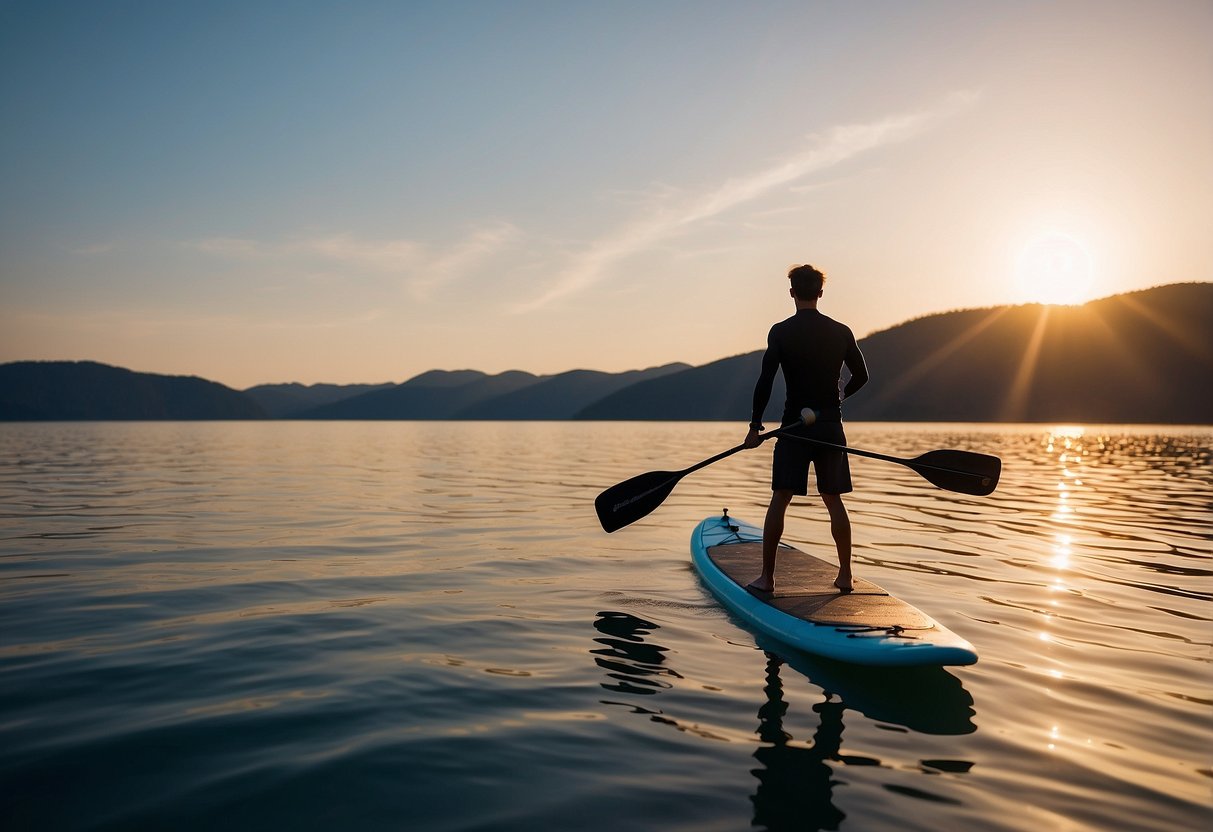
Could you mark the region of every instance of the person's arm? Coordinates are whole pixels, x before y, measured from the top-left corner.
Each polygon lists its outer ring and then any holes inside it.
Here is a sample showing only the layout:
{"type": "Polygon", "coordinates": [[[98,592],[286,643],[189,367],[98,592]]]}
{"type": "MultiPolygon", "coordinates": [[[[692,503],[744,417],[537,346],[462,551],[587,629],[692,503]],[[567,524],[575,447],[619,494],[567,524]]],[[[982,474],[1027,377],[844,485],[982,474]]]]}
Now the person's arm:
{"type": "Polygon", "coordinates": [[[771,394],[775,377],[779,367],[779,357],[778,344],[774,337],[774,329],[768,336],[767,348],[763,356],[760,375],[754,389],[752,415],[750,426],[751,432],[762,431],[762,418],[771,394]]]}
{"type": "Polygon", "coordinates": [[[864,358],[852,334],[847,351],[844,357],[844,364],[852,374],[843,391],[843,400],[848,399],[866,384],[869,379],[869,375],[864,358]]]}

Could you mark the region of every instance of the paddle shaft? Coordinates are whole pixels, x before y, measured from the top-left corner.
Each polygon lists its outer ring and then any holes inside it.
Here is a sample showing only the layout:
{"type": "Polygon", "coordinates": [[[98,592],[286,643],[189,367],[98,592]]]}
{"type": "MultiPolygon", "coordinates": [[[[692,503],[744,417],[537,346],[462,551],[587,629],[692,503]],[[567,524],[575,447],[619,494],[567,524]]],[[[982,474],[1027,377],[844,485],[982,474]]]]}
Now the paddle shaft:
{"type": "MultiPolygon", "coordinates": [[[[683,477],[698,470],[748,448],[745,444],[740,444],[716,455],[710,458],[704,460],[678,473],[679,478],[683,477]]],[[[799,425],[793,424],[774,431],[761,435],[759,441],[762,442],[788,432],[799,425]]]]}
{"type": "MultiPolygon", "coordinates": [[[[878,453],[835,444],[820,440],[794,435],[790,437],[851,454],[903,465],[915,469],[925,469],[950,474],[969,476],[980,479],[988,475],[975,472],[952,468],[945,468],[924,463],[911,459],[906,459],[878,453]]],[[[777,431],[768,435],[773,435],[782,431],[777,431]]]]}
{"type": "MultiPolygon", "coordinates": [[[[913,468],[920,468],[952,474],[956,474],[980,478],[985,475],[974,472],[935,466],[913,460],[835,444],[821,440],[795,435],[791,433],[799,424],[794,423],[776,430],[768,432],[760,436],[760,442],[783,435],[789,435],[793,438],[851,454],[902,465],[913,468]]],[[[679,479],[741,451],[746,449],[747,445],[741,444],[727,450],[685,469],[677,474],[679,479]]]]}

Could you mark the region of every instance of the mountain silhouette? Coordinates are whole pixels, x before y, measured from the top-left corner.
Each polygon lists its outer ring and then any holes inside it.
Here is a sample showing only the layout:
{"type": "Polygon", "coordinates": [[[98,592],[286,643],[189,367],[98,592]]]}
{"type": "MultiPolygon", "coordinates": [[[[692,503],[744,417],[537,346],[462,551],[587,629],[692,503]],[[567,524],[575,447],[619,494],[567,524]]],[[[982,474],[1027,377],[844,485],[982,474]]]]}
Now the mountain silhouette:
{"type": "MultiPolygon", "coordinates": [[[[842,406],[848,420],[901,421],[985,421],[1149,423],[1208,423],[1213,420],[1213,341],[1213,283],[1176,284],[1112,297],[1075,307],[1028,305],[948,312],[917,319],[859,340],[873,381],[842,406]]],[[[748,420],[763,351],[758,350],[617,391],[582,410],[577,419],[706,420],[748,420]]],[[[764,418],[768,423],[779,419],[784,394],[779,376],[764,418]]]]}
{"type": "Polygon", "coordinates": [[[395,386],[391,383],[373,384],[356,384],[346,385],[324,384],[305,385],[298,383],[263,384],[242,391],[259,404],[270,418],[287,418],[312,408],[350,398],[357,395],[395,386]]]}
{"type": "MultiPolygon", "coordinates": [[[[1185,283],[1118,295],[1075,307],[1024,305],[953,311],[922,317],[870,335],[860,341],[873,380],[843,407],[848,420],[909,421],[989,421],[1208,424],[1213,420],[1213,283],[1185,283]]],[[[398,385],[260,385],[242,393],[201,378],[145,374],[93,362],[16,362],[0,366],[0,420],[91,419],[247,419],[271,417],[318,419],[478,419],[713,420],[748,421],[762,350],[693,367],[680,363],[621,373],[577,370],[545,377],[517,370],[491,375],[475,370],[430,370],[398,385]]],[[[782,378],[777,378],[764,419],[770,427],[777,423],[785,396],[782,378]]],[[[765,329],[753,333],[756,342],[765,340],[765,329]]]]}
{"type": "Polygon", "coordinates": [[[1213,283],[1173,284],[1107,298],[1078,306],[1030,305],[946,313],[914,320],[863,339],[860,344],[872,373],[872,382],[844,407],[849,418],[871,420],[1076,422],[1204,424],[1213,421],[1213,283]]]}
{"type": "Polygon", "coordinates": [[[456,414],[455,418],[511,420],[562,420],[572,418],[588,405],[618,390],[650,380],[658,380],[689,369],[691,365],[678,364],[614,374],[597,371],[576,370],[544,378],[529,386],[482,401],[456,414]]]}
{"type": "Polygon", "coordinates": [[[215,382],[191,376],[173,376],[143,373],[90,361],[25,361],[0,365],[0,420],[158,420],[261,419],[266,414],[254,400],[237,391],[215,382]]]}
{"type": "Polygon", "coordinates": [[[376,419],[430,420],[460,418],[494,418],[490,415],[474,415],[478,406],[486,401],[539,383],[540,377],[519,370],[490,375],[476,371],[430,371],[394,387],[374,391],[304,411],[296,418],[311,419],[376,419]]]}
{"type": "MultiPolygon", "coordinates": [[[[576,414],[577,419],[604,420],[663,420],[682,421],[705,420],[749,420],[755,382],[759,375],[762,351],[727,358],[660,378],[643,381],[621,390],[589,405],[576,414]]],[[[777,424],[782,411],[785,389],[781,373],[776,379],[764,418],[777,424]]]]}

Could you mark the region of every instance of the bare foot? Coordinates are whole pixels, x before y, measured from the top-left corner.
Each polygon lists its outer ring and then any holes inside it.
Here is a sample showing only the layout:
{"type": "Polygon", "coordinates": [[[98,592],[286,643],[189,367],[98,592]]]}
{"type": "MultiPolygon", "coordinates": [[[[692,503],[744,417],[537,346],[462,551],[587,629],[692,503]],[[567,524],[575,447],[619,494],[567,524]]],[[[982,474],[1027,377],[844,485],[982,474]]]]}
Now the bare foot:
{"type": "Polygon", "coordinates": [[[746,585],[745,589],[763,593],[769,593],[773,592],[774,586],[773,580],[764,580],[761,576],[753,581],[746,585]]]}
{"type": "Polygon", "coordinates": [[[833,585],[843,593],[847,593],[853,591],[853,579],[849,573],[842,573],[840,572],[833,585]]]}

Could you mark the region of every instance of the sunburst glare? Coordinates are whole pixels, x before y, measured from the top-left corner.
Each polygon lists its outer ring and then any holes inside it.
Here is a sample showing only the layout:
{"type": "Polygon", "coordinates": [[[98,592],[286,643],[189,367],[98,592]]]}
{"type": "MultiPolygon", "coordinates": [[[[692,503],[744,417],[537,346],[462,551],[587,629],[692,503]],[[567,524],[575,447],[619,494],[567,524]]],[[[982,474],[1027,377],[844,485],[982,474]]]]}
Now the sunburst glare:
{"type": "Polygon", "coordinates": [[[1053,231],[1033,239],[1024,246],[1017,259],[1015,273],[1017,291],[1023,301],[1055,305],[1076,305],[1090,300],[1095,281],[1094,259],[1089,249],[1083,242],[1068,234],[1053,231]]]}

